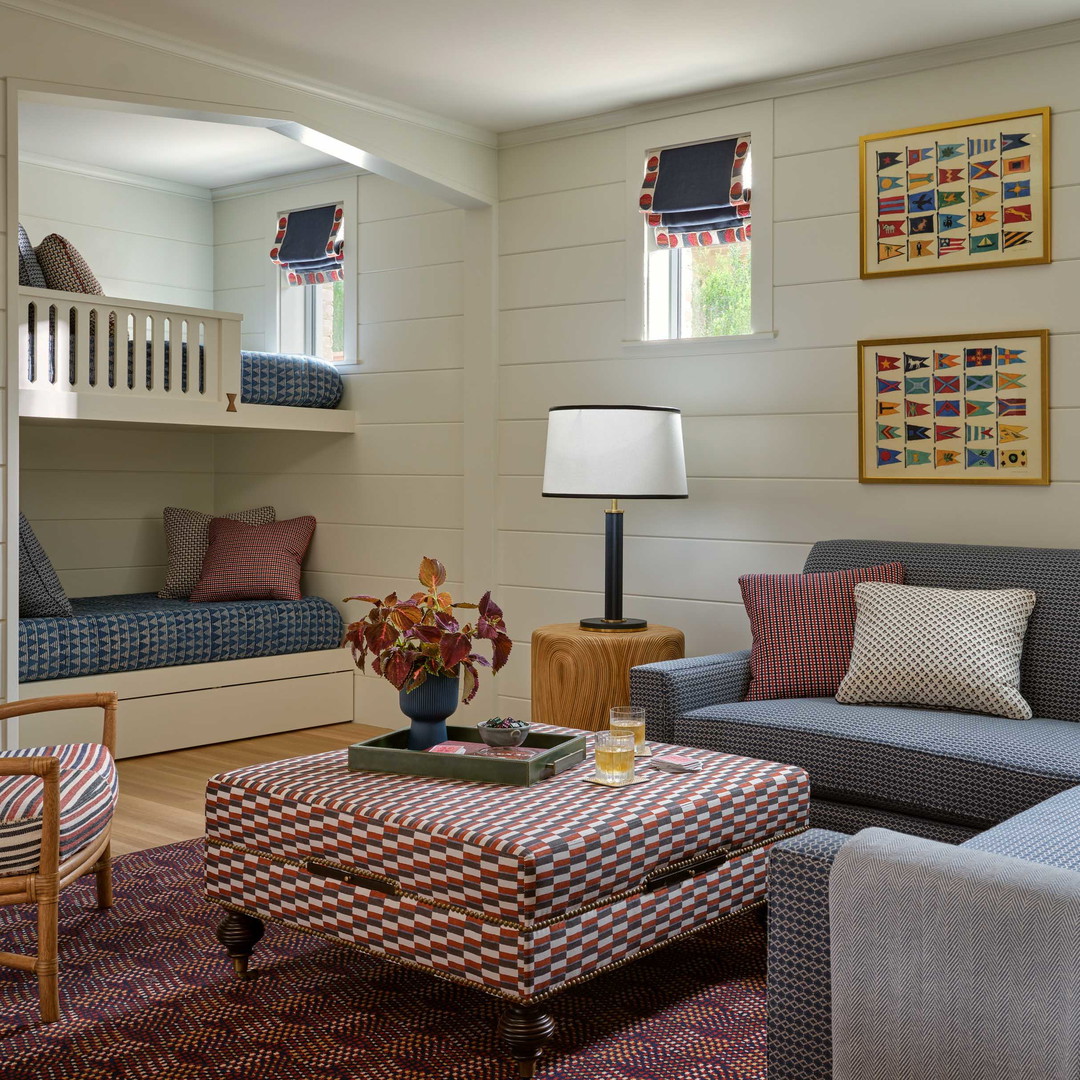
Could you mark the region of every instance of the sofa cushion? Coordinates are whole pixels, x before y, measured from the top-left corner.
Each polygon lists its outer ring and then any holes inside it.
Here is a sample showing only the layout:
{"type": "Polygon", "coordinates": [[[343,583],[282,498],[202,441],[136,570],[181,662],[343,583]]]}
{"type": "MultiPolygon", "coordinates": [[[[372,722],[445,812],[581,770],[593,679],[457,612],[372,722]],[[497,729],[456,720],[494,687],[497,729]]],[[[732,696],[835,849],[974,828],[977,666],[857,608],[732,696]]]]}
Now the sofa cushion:
{"type": "Polygon", "coordinates": [[[1018,858],[1080,873],[1080,787],[1073,787],[1038,804],[965,842],[965,846],[996,854],[1018,858]]]}
{"type": "Polygon", "coordinates": [[[746,697],[753,700],[819,696],[836,693],[850,662],[857,615],[855,585],[865,581],[903,583],[903,565],[898,562],[885,565],[817,574],[745,574],[738,579],[753,636],[750,664],[751,680],[746,697]]]}
{"type": "Polygon", "coordinates": [[[1028,589],[958,590],[864,582],[853,587],[858,612],[850,665],[835,697],[844,704],[891,703],[955,709],[1027,720],[1033,713],[1019,691],[1019,666],[1027,623],[1037,597],[1028,589]]]}
{"type": "Polygon", "coordinates": [[[993,589],[1020,587],[1035,590],[1037,600],[1028,625],[1021,662],[1021,692],[1035,716],[1080,721],[1080,695],[1075,691],[1080,677],[1080,655],[1075,644],[1080,640],[1080,550],[860,540],[831,540],[816,543],[807,558],[804,571],[819,572],[858,567],[898,560],[904,564],[906,585],[960,589],[993,589]]]}
{"type": "Polygon", "coordinates": [[[720,704],[689,712],[674,722],[674,742],[799,765],[809,772],[814,797],[850,804],[876,806],[939,821],[986,828],[1080,782],[1080,724],[1039,718],[1022,722],[995,717],[893,706],[839,705],[832,697],[720,704]]]}

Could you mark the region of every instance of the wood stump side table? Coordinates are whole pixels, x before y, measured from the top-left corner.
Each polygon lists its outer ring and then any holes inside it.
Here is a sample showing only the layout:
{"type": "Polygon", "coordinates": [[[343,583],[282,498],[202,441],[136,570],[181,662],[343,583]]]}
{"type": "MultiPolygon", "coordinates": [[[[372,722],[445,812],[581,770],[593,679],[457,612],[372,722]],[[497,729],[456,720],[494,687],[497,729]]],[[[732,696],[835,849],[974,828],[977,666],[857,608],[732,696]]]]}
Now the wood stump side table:
{"type": "Polygon", "coordinates": [[[683,632],[673,627],[653,625],[637,632],[600,632],[583,630],[576,622],[539,627],[532,634],[531,672],[532,718],[534,722],[593,730],[606,730],[610,707],[629,704],[629,674],[632,667],[658,661],[683,658],[685,648],[683,632]]]}

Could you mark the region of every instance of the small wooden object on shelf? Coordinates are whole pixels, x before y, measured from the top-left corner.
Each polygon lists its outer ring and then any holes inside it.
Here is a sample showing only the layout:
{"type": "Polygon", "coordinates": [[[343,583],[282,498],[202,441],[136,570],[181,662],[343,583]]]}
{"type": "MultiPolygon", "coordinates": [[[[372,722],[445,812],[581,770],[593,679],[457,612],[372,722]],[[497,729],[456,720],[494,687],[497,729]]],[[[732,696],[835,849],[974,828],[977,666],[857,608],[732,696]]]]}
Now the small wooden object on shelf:
{"type": "Polygon", "coordinates": [[[534,723],[545,723],[596,731],[607,729],[610,708],[629,703],[629,672],[632,667],[659,661],[683,658],[685,646],[683,632],[670,626],[650,625],[642,631],[599,633],[582,629],[576,622],[538,627],[532,634],[532,718],[534,723]]]}

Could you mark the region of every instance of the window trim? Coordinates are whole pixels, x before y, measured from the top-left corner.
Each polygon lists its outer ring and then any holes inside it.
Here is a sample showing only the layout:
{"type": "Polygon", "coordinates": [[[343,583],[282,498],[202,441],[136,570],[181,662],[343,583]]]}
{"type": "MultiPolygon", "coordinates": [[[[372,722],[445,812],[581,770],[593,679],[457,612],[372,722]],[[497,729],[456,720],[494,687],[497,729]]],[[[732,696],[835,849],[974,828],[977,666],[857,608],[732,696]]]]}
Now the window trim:
{"type": "Polygon", "coordinates": [[[669,355],[679,352],[708,352],[775,338],[773,303],[773,105],[769,100],[629,126],[626,130],[626,182],[627,186],[625,326],[623,347],[635,354],[669,355]],[[742,132],[750,132],[753,158],[753,225],[751,279],[751,334],[685,339],[650,339],[645,337],[645,222],[637,203],[647,154],[656,149],[724,138],[742,132]]]}

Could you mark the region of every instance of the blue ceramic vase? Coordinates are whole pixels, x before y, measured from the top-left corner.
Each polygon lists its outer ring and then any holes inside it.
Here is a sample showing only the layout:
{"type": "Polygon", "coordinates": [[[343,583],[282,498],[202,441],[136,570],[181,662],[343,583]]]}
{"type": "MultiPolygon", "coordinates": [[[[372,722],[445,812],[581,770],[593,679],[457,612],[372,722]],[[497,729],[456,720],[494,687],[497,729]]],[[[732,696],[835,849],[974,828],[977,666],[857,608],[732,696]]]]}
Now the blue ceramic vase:
{"type": "Polygon", "coordinates": [[[459,699],[460,680],[458,676],[429,676],[420,686],[408,692],[403,689],[399,693],[400,710],[411,720],[408,747],[412,750],[424,750],[447,740],[446,719],[455,712],[459,699]]]}

